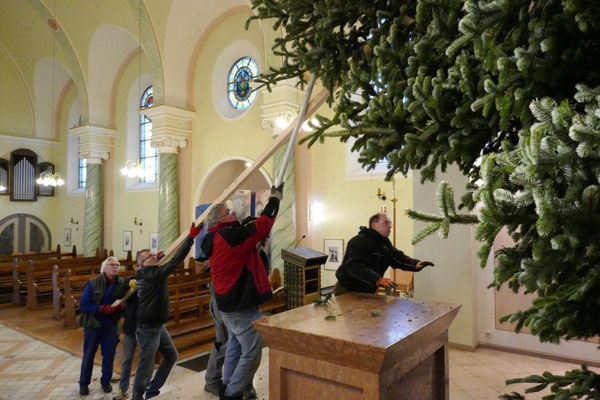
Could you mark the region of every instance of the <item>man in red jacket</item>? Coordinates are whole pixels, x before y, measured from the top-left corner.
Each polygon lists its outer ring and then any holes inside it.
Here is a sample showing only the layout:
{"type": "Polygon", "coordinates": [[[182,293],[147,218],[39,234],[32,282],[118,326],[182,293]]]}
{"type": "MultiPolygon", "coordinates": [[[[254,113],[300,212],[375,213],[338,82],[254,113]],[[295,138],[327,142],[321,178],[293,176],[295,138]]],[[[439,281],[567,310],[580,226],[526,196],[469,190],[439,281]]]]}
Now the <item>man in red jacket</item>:
{"type": "Polygon", "coordinates": [[[260,217],[253,221],[241,226],[235,213],[229,209],[225,203],[216,204],[211,210],[207,218],[208,232],[202,243],[202,250],[209,258],[216,302],[229,335],[223,369],[223,382],[224,392],[220,395],[221,400],[242,399],[244,390],[252,383],[254,375],[260,363],[262,347],[260,336],[251,322],[261,317],[259,305],[273,297],[265,268],[255,245],[269,235],[277,214],[282,195],[283,183],[278,188],[272,187],[269,200],[260,217]]]}

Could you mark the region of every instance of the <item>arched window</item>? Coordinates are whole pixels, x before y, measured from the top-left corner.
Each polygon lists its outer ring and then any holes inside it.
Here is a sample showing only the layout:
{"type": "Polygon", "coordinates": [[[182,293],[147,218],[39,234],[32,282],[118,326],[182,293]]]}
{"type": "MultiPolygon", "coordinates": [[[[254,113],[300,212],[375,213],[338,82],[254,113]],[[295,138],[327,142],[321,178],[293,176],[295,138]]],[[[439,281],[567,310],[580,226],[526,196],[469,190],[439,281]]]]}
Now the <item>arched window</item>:
{"type": "Polygon", "coordinates": [[[78,159],[78,183],[77,187],[80,188],[84,188],[86,187],[87,165],[87,160],[85,159],[78,159]]]}
{"type": "Polygon", "coordinates": [[[230,105],[237,110],[245,110],[250,107],[256,97],[257,92],[250,87],[250,82],[258,77],[259,73],[258,67],[255,61],[249,57],[243,57],[235,62],[231,68],[228,75],[227,90],[227,95],[230,105]]]}
{"type": "MultiPolygon", "coordinates": [[[[152,130],[152,124],[151,119],[140,113],[140,129],[139,146],[140,163],[144,173],[144,177],[140,179],[140,182],[157,182],[158,160],[158,149],[151,146],[152,130]]],[[[142,109],[147,108],[153,105],[153,87],[149,86],[144,92],[141,98],[140,107],[142,109]]]]}

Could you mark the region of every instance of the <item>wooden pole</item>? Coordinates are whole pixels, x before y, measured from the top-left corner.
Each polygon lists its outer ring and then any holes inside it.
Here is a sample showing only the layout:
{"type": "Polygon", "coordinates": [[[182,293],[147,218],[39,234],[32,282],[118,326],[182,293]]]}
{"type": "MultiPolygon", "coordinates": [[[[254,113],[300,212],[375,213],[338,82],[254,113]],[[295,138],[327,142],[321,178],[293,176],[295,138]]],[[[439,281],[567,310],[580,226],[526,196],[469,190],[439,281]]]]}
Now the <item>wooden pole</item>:
{"type": "MultiPolygon", "coordinates": [[[[252,164],[252,165],[242,172],[239,177],[234,180],[211,204],[194,222],[196,226],[205,220],[214,205],[225,201],[238,190],[248,177],[265,163],[276,151],[279,147],[285,143],[297,126],[301,125],[303,121],[299,117],[295,125],[291,124],[282,132],[278,136],[270,145],[252,164]]],[[[305,118],[311,117],[325,102],[329,94],[327,90],[323,88],[314,98],[308,102],[309,93],[306,94],[305,103],[305,118]]],[[[181,244],[188,234],[186,229],[169,247],[165,252],[165,256],[162,260],[168,260],[170,256],[181,244]]],[[[310,82],[314,85],[315,75],[310,82]]],[[[291,143],[287,150],[294,147],[291,143]]]]}

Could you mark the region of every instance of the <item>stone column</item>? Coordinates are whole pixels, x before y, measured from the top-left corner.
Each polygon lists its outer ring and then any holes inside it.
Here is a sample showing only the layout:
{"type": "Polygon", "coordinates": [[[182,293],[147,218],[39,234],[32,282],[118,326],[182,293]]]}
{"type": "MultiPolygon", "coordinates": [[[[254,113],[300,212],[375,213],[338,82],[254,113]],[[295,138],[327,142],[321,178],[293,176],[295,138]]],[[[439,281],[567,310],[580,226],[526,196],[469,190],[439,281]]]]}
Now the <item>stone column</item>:
{"type": "Polygon", "coordinates": [[[160,249],[167,249],[180,235],[179,213],[180,209],[179,187],[178,158],[179,149],[186,148],[192,132],[192,124],[195,113],[193,111],[166,105],[160,105],[140,111],[152,120],[152,136],[151,145],[158,148],[159,156],[159,180],[158,243],[160,249]]]}
{"type": "MultiPolygon", "coordinates": [[[[271,232],[270,238],[271,248],[271,267],[280,269],[283,274],[283,261],[281,257],[281,250],[294,244],[297,240],[295,177],[294,156],[292,152],[292,156],[288,164],[284,177],[285,184],[283,197],[277,218],[271,232]]],[[[300,92],[294,85],[296,80],[287,80],[272,88],[272,92],[263,91],[262,119],[261,126],[266,129],[271,129],[275,138],[287,126],[281,125],[282,122],[293,123],[298,113],[298,106],[299,96],[303,96],[304,92],[300,92]]],[[[273,181],[278,175],[281,167],[281,163],[287,150],[287,144],[277,150],[273,157],[273,181]]]]}
{"type": "Polygon", "coordinates": [[[87,257],[95,255],[97,249],[103,249],[104,221],[103,194],[102,173],[102,162],[109,159],[112,150],[114,138],[116,131],[112,129],[88,125],[84,125],[72,129],[69,131],[79,135],[79,159],[86,159],[87,165],[86,177],[85,200],[84,222],[83,231],[83,254],[87,257]]]}

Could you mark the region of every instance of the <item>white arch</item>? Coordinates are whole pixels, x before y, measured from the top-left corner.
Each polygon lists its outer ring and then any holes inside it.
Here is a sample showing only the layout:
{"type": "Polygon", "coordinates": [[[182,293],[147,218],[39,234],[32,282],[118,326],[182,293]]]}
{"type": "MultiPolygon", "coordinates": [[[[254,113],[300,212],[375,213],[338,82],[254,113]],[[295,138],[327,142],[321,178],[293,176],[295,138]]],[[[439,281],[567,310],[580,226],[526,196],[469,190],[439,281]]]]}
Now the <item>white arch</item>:
{"type": "Polygon", "coordinates": [[[65,67],[60,63],[54,59],[46,57],[41,59],[36,63],[34,71],[33,88],[35,119],[35,136],[39,138],[50,139],[55,139],[55,133],[58,127],[57,120],[52,124],[53,115],[57,110],[59,98],[65,87],[69,83],[71,76],[65,67]],[[54,81],[54,96],[52,99],[53,83],[54,81]],[[55,132],[51,131],[53,126],[55,132]]]}
{"type": "MultiPolygon", "coordinates": [[[[204,191],[207,184],[210,178],[217,169],[222,166],[226,163],[233,161],[248,162],[252,163],[254,160],[251,158],[244,156],[232,156],[223,159],[219,161],[212,167],[208,170],[202,179],[200,184],[197,189],[195,194],[194,199],[192,206],[192,215],[194,215],[196,205],[199,205],[201,195],[204,191]]],[[[260,173],[267,183],[267,187],[271,187],[273,183],[271,178],[264,168],[260,167],[257,171],[260,173]]],[[[255,171],[248,179],[246,182],[256,176],[257,172],[255,171]]],[[[232,182],[228,182],[225,187],[226,188],[232,182]]]]}
{"type": "Polygon", "coordinates": [[[96,29],[90,41],[88,60],[88,73],[87,77],[89,102],[89,122],[94,125],[105,126],[110,126],[110,109],[113,84],[118,77],[118,73],[123,63],[133,50],[139,46],[139,40],[125,29],[114,24],[103,24],[96,29]]]}

